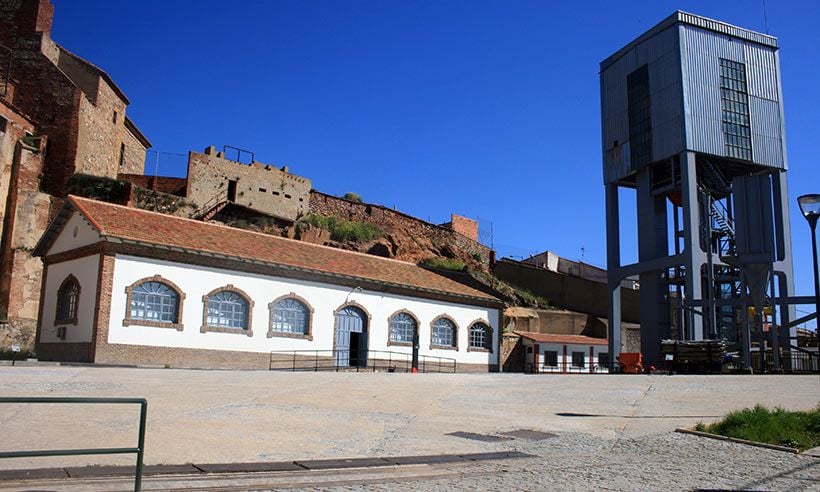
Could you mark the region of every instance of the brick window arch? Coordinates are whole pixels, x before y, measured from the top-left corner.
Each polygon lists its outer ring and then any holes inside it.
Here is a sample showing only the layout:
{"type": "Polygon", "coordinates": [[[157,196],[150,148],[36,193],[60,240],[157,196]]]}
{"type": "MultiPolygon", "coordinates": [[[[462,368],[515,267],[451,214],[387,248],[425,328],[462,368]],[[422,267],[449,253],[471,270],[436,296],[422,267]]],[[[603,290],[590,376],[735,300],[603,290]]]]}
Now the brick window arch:
{"type": "Polygon", "coordinates": [[[446,315],[440,315],[431,322],[431,330],[430,349],[458,350],[458,326],[453,319],[446,315]]]}
{"type": "Polygon", "coordinates": [[[200,331],[204,333],[209,332],[242,334],[253,337],[252,324],[252,311],[254,303],[248,294],[232,285],[228,284],[212,291],[203,296],[203,321],[200,331]]]}
{"type": "Polygon", "coordinates": [[[59,286],[57,293],[57,297],[55,319],[55,325],[77,324],[77,313],[80,296],[81,287],[77,279],[70,273],[59,286]]]}
{"type": "Polygon", "coordinates": [[[141,279],[126,287],[126,311],[122,326],[144,326],[166,328],[172,328],[179,331],[183,330],[182,317],[185,294],[177,285],[159,275],[155,275],[141,279]]]}
{"type": "Polygon", "coordinates": [[[490,325],[485,321],[480,319],[472,322],[469,326],[467,352],[492,352],[493,336],[493,331],[490,325]]]}
{"type": "Polygon", "coordinates": [[[312,329],[312,322],[314,310],[310,304],[303,298],[291,292],[274,300],[268,304],[270,316],[267,338],[278,337],[297,338],[313,340],[312,329]]]}

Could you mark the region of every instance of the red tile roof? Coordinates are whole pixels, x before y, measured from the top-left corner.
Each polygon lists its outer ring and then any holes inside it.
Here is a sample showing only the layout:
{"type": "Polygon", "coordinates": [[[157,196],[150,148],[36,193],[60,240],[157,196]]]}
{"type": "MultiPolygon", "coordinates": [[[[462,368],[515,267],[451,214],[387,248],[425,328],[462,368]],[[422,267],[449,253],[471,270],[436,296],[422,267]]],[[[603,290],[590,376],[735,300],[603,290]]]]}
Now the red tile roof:
{"type": "Polygon", "coordinates": [[[517,331],[514,333],[538,343],[574,344],[575,345],[607,345],[608,343],[607,339],[603,338],[596,338],[580,335],[573,335],[553,334],[529,332],[521,332],[517,331]]]}
{"type": "Polygon", "coordinates": [[[338,275],[411,289],[438,292],[477,300],[501,303],[496,297],[411,263],[328,247],[241,229],[172,216],[74,196],[70,196],[69,201],[98,231],[102,236],[156,245],[180,248],[191,251],[216,254],[328,275],[338,275]]]}

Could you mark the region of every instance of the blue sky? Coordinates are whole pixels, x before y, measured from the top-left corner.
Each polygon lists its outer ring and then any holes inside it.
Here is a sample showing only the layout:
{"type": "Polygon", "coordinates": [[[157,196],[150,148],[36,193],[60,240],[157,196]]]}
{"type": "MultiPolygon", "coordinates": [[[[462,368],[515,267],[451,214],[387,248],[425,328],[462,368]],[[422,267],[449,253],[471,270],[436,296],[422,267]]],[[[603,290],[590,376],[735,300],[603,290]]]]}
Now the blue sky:
{"type": "MultiPolygon", "coordinates": [[[[678,8],[763,32],[780,38],[792,202],[802,193],[820,192],[820,68],[820,1],[768,1],[764,18],[764,1],[611,1],[581,2],[515,1],[233,1],[199,0],[119,2],[53,0],[56,8],[53,36],[57,42],[108,71],[132,101],[127,112],[161,153],[159,175],[185,175],[185,152],[226,144],[253,150],[258,161],[289,166],[292,172],[310,178],[315,189],[334,194],[356,191],[369,202],[384,204],[434,222],[445,222],[453,212],[480,219],[482,238],[488,240],[491,226],[494,245],[501,255],[523,256],[548,249],[566,257],[585,261],[605,266],[606,254],[601,156],[598,63],[678,8]]],[[[792,223],[798,294],[811,294],[811,253],[808,228],[794,205],[792,223]]],[[[633,233],[626,231],[624,261],[635,259],[633,233]]]]}

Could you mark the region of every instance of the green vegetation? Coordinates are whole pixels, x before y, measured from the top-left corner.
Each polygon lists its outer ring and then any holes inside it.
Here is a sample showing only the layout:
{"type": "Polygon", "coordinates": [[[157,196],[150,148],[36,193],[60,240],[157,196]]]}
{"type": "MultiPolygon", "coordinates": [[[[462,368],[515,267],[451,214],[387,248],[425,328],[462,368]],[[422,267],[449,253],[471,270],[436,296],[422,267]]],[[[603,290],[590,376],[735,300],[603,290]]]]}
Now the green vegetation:
{"type": "Polygon", "coordinates": [[[110,178],[83,174],[74,174],[69,179],[67,185],[69,194],[75,195],[98,200],[122,204],[126,203],[129,197],[130,189],[130,183],[110,178]]]}
{"type": "Polygon", "coordinates": [[[363,199],[362,198],[359,194],[352,192],[348,192],[341,198],[354,202],[359,203],[363,203],[363,199]]]}
{"type": "Polygon", "coordinates": [[[179,196],[151,190],[138,186],[134,186],[134,195],[135,201],[134,206],[141,209],[154,211],[169,214],[173,214],[179,210],[185,208],[195,208],[195,205],[188,201],[184,198],[179,196]]]}
{"type": "Polygon", "coordinates": [[[463,272],[466,266],[464,262],[460,260],[441,257],[433,257],[424,260],[420,263],[423,265],[432,268],[442,270],[458,272],[463,272]]]}
{"type": "Polygon", "coordinates": [[[327,230],[331,233],[331,239],[342,242],[347,241],[355,242],[359,243],[372,241],[383,236],[384,232],[377,226],[368,222],[359,222],[346,220],[331,216],[324,216],[316,214],[310,214],[302,219],[301,222],[327,230]]]}
{"type": "Polygon", "coordinates": [[[771,410],[758,404],[752,409],[745,409],[731,413],[718,423],[707,425],[701,423],[696,426],[696,430],[734,438],[789,447],[803,450],[812,448],[820,445],[820,406],[811,411],[788,411],[778,408],[771,410]]]}
{"type": "Polygon", "coordinates": [[[552,307],[547,299],[537,295],[526,289],[511,285],[512,288],[516,296],[525,306],[546,309],[552,309],[552,307]]]}

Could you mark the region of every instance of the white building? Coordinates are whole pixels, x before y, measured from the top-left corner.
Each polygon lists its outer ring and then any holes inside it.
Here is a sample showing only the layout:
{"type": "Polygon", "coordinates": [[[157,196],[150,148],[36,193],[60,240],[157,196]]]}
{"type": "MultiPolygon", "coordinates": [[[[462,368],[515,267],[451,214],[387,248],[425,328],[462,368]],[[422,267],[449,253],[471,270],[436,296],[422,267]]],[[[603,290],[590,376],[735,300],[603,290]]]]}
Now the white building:
{"type": "MultiPolygon", "coordinates": [[[[45,262],[36,349],[41,360],[52,360],[187,367],[265,368],[284,351],[289,353],[287,361],[321,359],[323,364],[359,367],[374,363],[373,359],[410,360],[415,347],[423,368],[441,362],[456,365],[457,371],[486,371],[498,368],[498,333],[502,303],[493,295],[413,264],[71,196],[34,251],[45,262]]],[[[397,364],[397,371],[408,367],[397,364]]]]}
{"type": "Polygon", "coordinates": [[[576,335],[553,334],[515,331],[520,336],[525,352],[525,368],[526,372],[549,373],[595,373],[608,372],[609,359],[607,339],[576,335]]]}

